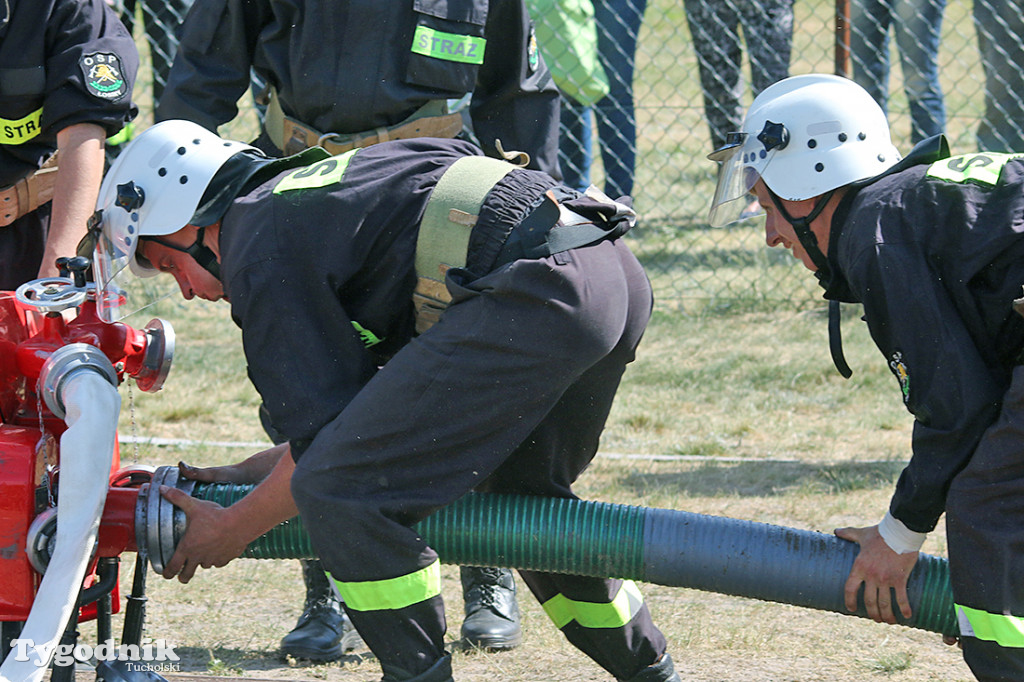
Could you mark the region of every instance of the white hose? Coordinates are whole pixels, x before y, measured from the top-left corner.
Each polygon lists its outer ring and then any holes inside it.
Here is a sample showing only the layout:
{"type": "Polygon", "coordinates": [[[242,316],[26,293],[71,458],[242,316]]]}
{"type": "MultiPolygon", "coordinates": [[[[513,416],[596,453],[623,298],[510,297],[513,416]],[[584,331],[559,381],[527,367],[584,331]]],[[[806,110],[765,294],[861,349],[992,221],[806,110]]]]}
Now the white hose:
{"type": "Polygon", "coordinates": [[[60,464],[57,513],[58,519],[55,548],[19,640],[30,640],[30,644],[12,648],[0,669],[0,682],[38,682],[43,676],[77,604],[78,597],[94,548],[106,496],[116,437],[116,431],[121,397],[105,376],[90,369],[80,369],[66,378],[61,385],[61,397],[66,409],[65,421],[68,426],[60,441],[60,464]]]}

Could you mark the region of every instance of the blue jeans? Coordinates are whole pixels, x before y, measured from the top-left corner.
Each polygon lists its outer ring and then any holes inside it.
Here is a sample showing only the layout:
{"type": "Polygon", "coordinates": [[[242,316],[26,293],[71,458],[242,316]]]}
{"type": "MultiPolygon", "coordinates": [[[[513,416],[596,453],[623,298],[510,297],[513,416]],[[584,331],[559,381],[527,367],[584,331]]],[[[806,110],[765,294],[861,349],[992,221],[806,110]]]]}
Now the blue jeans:
{"type": "Polygon", "coordinates": [[[1024,21],[1017,2],[1004,0],[974,0],[973,15],[985,77],[985,111],[977,132],[978,148],[982,151],[1024,151],[1024,59],[1024,21]]]}
{"type": "Polygon", "coordinates": [[[609,79],[609,94],[592,107],[584,107],[568,98],[563,98],[561,118],[562,130],[559,155],[565,184],[581,190],[590,184],[590,167],[593,157],[591,139],[591,110],[596,120],[601,153],[605,172],[605,193],[614,198],[631,194],[633,189],[636,153],[636,124],[633,90],[633,79],[637,40],[647,0],[593,0],[597,27],[599,60],[609,79]]]}
{"type": "Polygon", "coordinates": [[[946,121],[943,96],[939,83],[937,57],[941,33],[942,14],[947,0],[853,0],[851,7],[851,36],[850,40],[854,80],[868,91],[884,110],[886,107],[890,66],[889,49],[889,32],[892,27],[899,53],[905,93],[909,103],[911,118],[911,138],[914,143],[944,131],[946,121]]]}

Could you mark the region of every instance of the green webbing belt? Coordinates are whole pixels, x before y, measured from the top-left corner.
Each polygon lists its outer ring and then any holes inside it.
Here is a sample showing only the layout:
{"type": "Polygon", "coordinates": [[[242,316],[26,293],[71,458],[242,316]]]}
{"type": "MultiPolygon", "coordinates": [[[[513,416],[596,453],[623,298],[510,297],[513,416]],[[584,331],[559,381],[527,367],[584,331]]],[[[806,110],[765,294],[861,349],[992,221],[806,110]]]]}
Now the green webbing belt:
{"type": "Polygon", "coordinates": [[[415,265],[418,277],[425,277],[443,282],[444,278],[443,269],[438,266],[461,267],[465,266],[470,233],[486,196],[496,183],[517,167],[507,162],[482,156],[469,156],[457,160],[443,175],[434,189],[427,203],[418,236],[415,265]]]}

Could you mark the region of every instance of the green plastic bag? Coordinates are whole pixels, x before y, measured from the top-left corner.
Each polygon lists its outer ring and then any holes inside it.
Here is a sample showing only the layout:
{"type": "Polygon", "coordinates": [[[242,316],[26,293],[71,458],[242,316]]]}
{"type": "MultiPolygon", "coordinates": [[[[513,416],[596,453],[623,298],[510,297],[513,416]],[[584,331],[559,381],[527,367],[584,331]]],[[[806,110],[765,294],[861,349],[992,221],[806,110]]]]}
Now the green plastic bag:
{"type": "Polygon", "coordinates": [[[609,93],[608,78],[598,59],[597,29],[591,0],[526,0],[529,10],[534,21],[538,46],[559,89],[566,95],[582,105],[594,104],[609,93]]]}

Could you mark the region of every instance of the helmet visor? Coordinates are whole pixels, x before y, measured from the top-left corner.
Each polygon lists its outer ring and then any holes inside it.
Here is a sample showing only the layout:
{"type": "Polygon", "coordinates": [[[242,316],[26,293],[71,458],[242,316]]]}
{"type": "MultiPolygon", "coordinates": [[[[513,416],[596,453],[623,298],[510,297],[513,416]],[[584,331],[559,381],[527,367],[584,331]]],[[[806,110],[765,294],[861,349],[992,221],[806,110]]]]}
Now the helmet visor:
{"type": "MultiPolygon", "coordinates": [[[[133,236],[120,239],[115,235],[124,235],[124,231],[109,229],[106,225],[103,230],[94,232],[96,241],[93,256],[93,270],[96,287],[97,315],[105,322],[115,322],[143,309],[172,294],[174,290],[167,290],[156,285],[149,278],[159,272],[148,268],[140,278],[139,271],[143,266],[136,261],[137,256],[133,236]]],[[[124,212],[117,210],[112,213],[115,220],[124,212]]]]}
{"type": "Polygon", "coordinates": [[[723,227],[742,218],[750,217],[759,213],[746,214],[745,210],[753,202],[752,189],[774,155],[775,149],[768,151],[764,149],[764,145],[753,136],[743,133],[730,133],[726,144],[707,157],[719,163],[717,186],[709,213],[708,222],[713,227],[723,227]]]}
{"type": "Polygon", "coordinates": [[[130,261],[134,256],[134,249],[128,250],[122,245],[115,244],[110,238],[108,232],[105,230],[97,236],[93,259],[93,270],[96,283],[97,311],[99,318],[106,322],[114,322],[121,319],[131,312],[128,307],[126,283],[131,276],[128,266],[130,261]]]}

